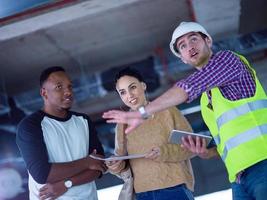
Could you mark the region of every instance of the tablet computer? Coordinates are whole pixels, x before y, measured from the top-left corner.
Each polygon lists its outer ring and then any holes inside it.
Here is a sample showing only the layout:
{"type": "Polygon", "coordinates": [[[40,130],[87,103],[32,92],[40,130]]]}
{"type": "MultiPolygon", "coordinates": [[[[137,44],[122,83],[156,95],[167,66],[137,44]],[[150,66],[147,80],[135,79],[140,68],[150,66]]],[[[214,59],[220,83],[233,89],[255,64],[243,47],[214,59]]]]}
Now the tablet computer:
{"type": "Polygon", "coordinates": [[[205,138],[206,140],[206,144],[208,145],[212,139],[212,137],[207,135],[199,134],[185,131],[177,130],[172,130],[172,131],[169,138],[169,142],[171,143],[178,144],[182,144],[182,137],[192,136],[193,137],[199,136],[201,138],[205,138]]]}

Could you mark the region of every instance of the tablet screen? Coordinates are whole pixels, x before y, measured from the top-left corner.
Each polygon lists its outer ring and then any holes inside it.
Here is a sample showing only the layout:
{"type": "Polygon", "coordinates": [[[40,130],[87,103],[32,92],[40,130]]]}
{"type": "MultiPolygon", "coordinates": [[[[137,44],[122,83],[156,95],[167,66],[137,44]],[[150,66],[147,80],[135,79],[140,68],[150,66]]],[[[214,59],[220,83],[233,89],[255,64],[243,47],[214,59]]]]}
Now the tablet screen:
{"type": "Polygon", "coordinates": [[[169,138],[169,142],[171,143],[178,144],[182,144],[182,137],[192,136],[194,139],[197,135],[198,136],[202,138],[205,138],[206,140],[206,144],[208,145],[212,139],[212,137],[211,136],[195,133],[188,132],[179,130],[172,130],[172,131],[169,138]]]}

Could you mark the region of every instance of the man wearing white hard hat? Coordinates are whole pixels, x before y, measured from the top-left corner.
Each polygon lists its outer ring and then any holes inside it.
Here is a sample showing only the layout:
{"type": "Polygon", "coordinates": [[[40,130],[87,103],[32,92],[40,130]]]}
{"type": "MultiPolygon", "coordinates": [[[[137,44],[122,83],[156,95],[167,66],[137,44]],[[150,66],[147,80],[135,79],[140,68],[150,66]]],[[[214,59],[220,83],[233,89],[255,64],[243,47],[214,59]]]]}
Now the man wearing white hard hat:
{"type": "Polygon", "coordinates": [[[142,122],[154,113],[165,109],[171,106],[178,105],[185,102],[190,102],[201,95],[201,110],[202,116],[210,131],[217,146],[207,150],[205,140],[198,137],[194,140],[193,138],[189,137],[183,139],[183,147],[190,150],[203,158],[210,158],[219,154],[226,166],[232,187],[233,195],[233,200],[266,200],[267,184],[267,96],[257,77],[255,72],[246,59],[242,56],[228,50],[224,50],[213,54],[211,47],[212,45],[212,38],[204,28],[199,24],[195,22],[183,22],[174,30],[170,44],[170,48],[174,55],[181,59],[185,63],[191,65],[196,68],[195,72],[186,78],[177,82],[174,86],[150,103],[136,112],[124,112],[116,110],[112,110],[102,114],[108,123],[123,123],[128,124],[126,131],[128,133],[135,128],[142,125],[142,122]]]}

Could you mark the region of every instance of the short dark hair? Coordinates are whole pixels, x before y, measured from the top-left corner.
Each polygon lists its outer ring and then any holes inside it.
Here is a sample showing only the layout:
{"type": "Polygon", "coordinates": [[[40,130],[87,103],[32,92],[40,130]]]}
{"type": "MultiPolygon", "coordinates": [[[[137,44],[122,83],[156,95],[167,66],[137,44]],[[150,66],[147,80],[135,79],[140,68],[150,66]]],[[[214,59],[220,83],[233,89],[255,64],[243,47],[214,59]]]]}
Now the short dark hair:
{"type": "MultiPolygon", "coordinates": [[[[176,53],[180,54],[179,50],[177,49],[177,45],[178,39],[181,37],[176,38],[176,39],[173,45],[173,48],[176,53]]],[[[201,32],[196,32],[199,33],[201,37],[205,40],[205,38],[209,37],[208,36],[201,32]]]]}
{"type": "Polygon", "coordinates": [[[48,79],[49,75],[55,72],[57,72],[61,71],[65,72],[65,69],[63,67],[59,66],[51,66],[53,67],[49,67],[42,71],[40,77],[39,82],[40,80],[40,87],[42,87],[45,81],[48,79]]]}
{"type": "Polygon", "coordinates": [[[128,67],[127,67],[123,69],[118,72],[115,76],[115,79],[114,83],[115,81],[114,85],[116,85],[117,81],[122,77],[125,76],[129,76],[133,77],[137,79],[141,82],[144,82],[144,80],[142,76],[138,70],[128,67]]]}

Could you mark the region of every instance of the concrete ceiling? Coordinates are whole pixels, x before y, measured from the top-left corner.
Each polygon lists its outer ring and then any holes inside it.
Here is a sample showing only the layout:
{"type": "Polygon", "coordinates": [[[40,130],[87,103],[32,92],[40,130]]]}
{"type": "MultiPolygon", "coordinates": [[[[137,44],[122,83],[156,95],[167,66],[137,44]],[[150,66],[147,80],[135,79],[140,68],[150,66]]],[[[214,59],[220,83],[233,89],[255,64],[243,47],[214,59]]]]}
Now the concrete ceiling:
{"type": "Polygon", "coordinates": [[[203,24],[211,34],[218,38],[238,34],[240,29],[240,21],[245,21],[244,17],[250,16],[249,22],[241,27],[243,32],[255,31],[267,27],[266,19],[259,22],[253,21],[253,12],[264,16],[266,5],[265,0],[255,0],[252,5],[249,0],[146,0],[82,0],[63,6],[36,12],[27,13],[14,19],[0,22],[0,59],[1,77],[0,93],[12,96],[38,87],[38,80],[40,72],[46,67],[54,65],[63,65],[74,77],[78,77],[82,74],[90,74],[103,71],[112,67],[137,61],[153,54],[156,48],[160,47],[167,50],[173,29],[182,21],[197,21],[203,24]],[[255,11],[253,5],[258,5],[255,11]],[[242,13],[243,9],[247,13],[242,13]],[[248,26],[249,30],[244,27],[248,26]]]}
{"type": "Polygon", "coordinates": [[[152,0],[139,1],[141,0],[103,1],[96,0],[94,1],[86,1],[67,7],[3,26],[0,30],[0,46],[1,50],[0,57],[2,75],[5,83],[5,89],[8,94],[15,94],[23,89],[36,87],[35,83],[40,72],[43,68],[53,65],[62,65],[72,72],[79,74],[82,70],[87,73],[91,73],[98,70],[103,70],[117,64],[123,64],[140,59],[152,54],[155,47],[161,46],[165,46],[169,40],[170,34],[176,24],[181,20],[190,20],[189,13],[187,6],[186,1],[166,0],[152,0]]]}
{"type": "MultiPolygon", "coordinates": [[[[65,67],[73,78],[85,77],[98,72],[102,72],[113,67],[139,61],[152,55],[156,58],[155,51],[158,47],[164,49],[164,53],[169,53],[168,46],[173,29],[182,21],[197,21],[203,24],[214,37],[214,40],[242,33],[248,33],[267,28],[267,2],[262,0],[142,0],[55,0],[55,2],[70,2],[68,4],[30,11],[18,16],[6,19],[0,19],[0,127],[2,146],[2,150],[9,150],[15,146],[15,136],[9,133],[15,133],[17,123],[24,116],[23,112],[14,105],[13,98],[9,106],[4,103],[6,96],[16,96],[24,93],[32,102],[40,100],[29,92],[34,89],[38,90],[38,80],[40,72],[46,67],[54,65],[61,65],[65,67]],[[5,144],[7,138],[11,138],[9,143],[5,144]]],[[[195,174],[197,182],[195,195],[223,189],[228,184],[222,163],[211,164],[213,161],[206,164],[197,161],[201,164],[193,163],[197,170],[195,174]],[[210,185],[207,185],[207,167],[211,168],[212,178],[217,181],[209,181],[210,185]]],[[[108,93],[102,98],[98,98],[76,102],[73,110],[90,114],[94,120],[99,120],[99,113],[111,107],[118,107],[119,99],[114,93],[108,93]]],[[[195,131],[203,131],[203,123],[200,118],[199,107],[190,107],[188,118],[195,131]]],[[[105,129],[101,136],[105,148],[112,150],[109,144],[114,144],[113,135],[105,129]]],[[[260,77],[267,88],[266,69],[266,60],[257,66],[260,77]]],[[[102,186],[114,184],[106,174],[101,180],[102,186]]],[[[162,84],[160,90],[155,94],[157,95],[170,86],[162,84]]],[[[13,159],[20,164],[24,170],[24,165],[21,158],[13,159]]],[[[189,72],[179,69],[181,76],[189,72]]],[[[8,163],[12,156],[8,151],[8,163]]],[[[16,166],[16,162],[7,165],[16,166]]],[[[177,65],[177,69],[183,67],[177,65]]],[[[0,0],[0,11],[2,5],[0,0]]]]}

